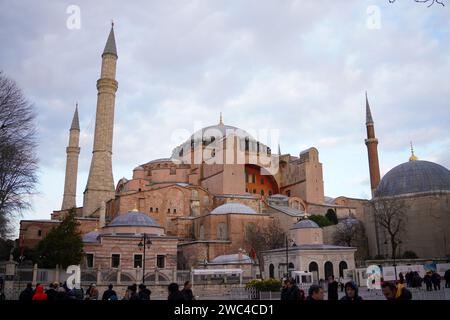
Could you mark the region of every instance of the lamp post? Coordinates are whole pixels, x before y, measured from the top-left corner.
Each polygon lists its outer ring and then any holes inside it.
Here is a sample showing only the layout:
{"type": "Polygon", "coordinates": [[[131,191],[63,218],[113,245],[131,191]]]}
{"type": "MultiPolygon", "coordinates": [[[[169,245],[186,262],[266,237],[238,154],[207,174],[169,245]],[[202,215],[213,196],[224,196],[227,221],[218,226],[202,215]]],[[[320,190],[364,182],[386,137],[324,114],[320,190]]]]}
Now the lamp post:
{"type": "MultiPolygon", "coordinates": [[[[396,260],[396,250],[398,245],[402,244],[402,241],[400,240],[397,242],[394,241],[395,246],[395,250],[393,250],[392,254],[393,262],[395,277],[395,281],[397,281],[397,277],[396,260]]],[[[386,239],[385,244],[386,246],[388,243],[386,239]]]]}
{"type": "Polygon", "coordinates": [[[288,242],[295,242],[291,239],[288,239],[287,234],[285,238],[286,252],[286,278],[290,277],[289,276],[289,260],[288,262],[289,258],[288,247],[288,242]]]}
{"type": "Polygon", "coordinates": [[[152,243],[150,239],[147,235],[148,234],[144,233],[138,245],[139,250],[143,250],[143,256],[142,267],[143,271],[142,278],[142,284],[145,284],[145,272],[146,254],[146,248],[150,248],[150,247],[152,243]]]}

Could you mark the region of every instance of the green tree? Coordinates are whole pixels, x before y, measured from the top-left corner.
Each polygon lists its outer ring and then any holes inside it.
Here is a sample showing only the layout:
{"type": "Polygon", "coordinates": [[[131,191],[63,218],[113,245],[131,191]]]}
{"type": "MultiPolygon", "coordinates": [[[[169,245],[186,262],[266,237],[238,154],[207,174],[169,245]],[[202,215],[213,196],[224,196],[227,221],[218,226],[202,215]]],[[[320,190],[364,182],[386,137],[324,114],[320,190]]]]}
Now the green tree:
{"type": "Polygon", "coordinates": [[[329,209],[326,214],[325,216],[329,221],[333,222],[334,225],[338,224],[338,220],[337,215],[334,210],[330,209],[329,209]]]}
{"type": "Polygon", "coordinates": [[[312,215],[307,217],[309,218],[309,219],[317,223],[320,227],[324,227],[329,226],[334,224],[333,222],[329,220],[326,216],[318,215],[312,215]]]}
{"type": "Polygon", "coordinates": [[[65,268],[70,265],[79,264],[83,256],[83,244],[80,232],[78,230],[78,223],[75,218],[75,209],[70,209],[68,213],[57,227],[53,228],[47,235],[38,245],[36,249],[38,264],[42,267],[53,268],[57,265],[65,268]]]}

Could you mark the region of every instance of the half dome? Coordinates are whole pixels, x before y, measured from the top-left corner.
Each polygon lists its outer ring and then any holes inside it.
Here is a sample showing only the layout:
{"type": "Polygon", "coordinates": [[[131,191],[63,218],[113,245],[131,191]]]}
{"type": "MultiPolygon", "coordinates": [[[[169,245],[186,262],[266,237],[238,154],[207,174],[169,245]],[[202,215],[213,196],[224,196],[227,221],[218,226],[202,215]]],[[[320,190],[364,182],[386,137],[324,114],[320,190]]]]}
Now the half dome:
{"type": "Polygon", "coordinates": [[[250,207],[240,203],[227,203],[217,207],[213,210],[212,210],[211,214],[226,214],[230,213],[239,214],[258,214],[255,210],[250,207]]]}
{"type": "Polygon", "coordinates": [[[109,223],[106,227],[127,227],[131,226],[138,227],[161,227],[157,222],[150,217],[144,213],[136,211],[129,211],[128,213],[122,214],[118,216],[109,223]]]}

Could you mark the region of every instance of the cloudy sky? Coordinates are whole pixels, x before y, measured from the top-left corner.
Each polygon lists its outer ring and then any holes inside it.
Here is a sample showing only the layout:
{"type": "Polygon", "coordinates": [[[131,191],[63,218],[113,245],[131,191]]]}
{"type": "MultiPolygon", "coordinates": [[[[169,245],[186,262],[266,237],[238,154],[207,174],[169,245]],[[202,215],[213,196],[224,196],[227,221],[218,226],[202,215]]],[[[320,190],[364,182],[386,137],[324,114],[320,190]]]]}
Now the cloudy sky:
{"type": "Polygon", "coordinates": [[[81,138],[77,204],[81,205],[89,167],[95,121],[96,81],[99,77],[101,57],[112,19],[114,19],[118,56],[117,79],[119,83],[116,104],[113,156],[114,178],[130,177],[135,166],[153,159],[167,156],[182,139],[174,139],[174,132],[192,132],[198,123],[205,126],[217,123],[222,111],[225,123],[249,130],[279,129],[282,152],[295,155],[312,145],[318,148],[324,171],[325,193],[329,196],[369,197],[370,191],[365,139],[365,89],[368,93],[379,141],[379,154],[382,174],[408,159],[411,139],[420,159],[435,161],[450,169],[450,1],[445,7],[435,4],[429,8],[412,0],[398,0],[391,4],[387,0],[321,1],[220,1],[212,0],[196,1],[172,0],[123,2],[119,1],[26,1],[0,0],[0,69],[17,82],[38,112],[40,166],[38,192],[32,199],[33,209],[23,215],[28,219],[49,218],[50,211],[60,208],[64,184],[65,152],[75,101],[79,103],[81,138]]]}

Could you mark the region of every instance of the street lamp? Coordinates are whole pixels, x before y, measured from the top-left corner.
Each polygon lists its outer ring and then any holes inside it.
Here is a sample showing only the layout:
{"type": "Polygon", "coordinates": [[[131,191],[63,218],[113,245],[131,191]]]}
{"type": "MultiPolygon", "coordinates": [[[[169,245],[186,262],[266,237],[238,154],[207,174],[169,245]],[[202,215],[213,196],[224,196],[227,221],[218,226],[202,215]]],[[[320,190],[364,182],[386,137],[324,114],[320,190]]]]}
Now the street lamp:
{"type": "Polygon", "coordinates": [[[295,245],[295,243],[292,239],[288,239],[287,234],[285,238],[286,252],[286,278],[290,277],[289,276],[289,263],[288,259],[289,261],[288,246],[288,242],[294,242],[295,245]]]}
{"type": "Polygon", "coordinates": [[[152,243],[150,239],[147,235],[148,234],[144,233],[138,245],[139,250],[143,250],[143,257],[142,266],[143,270],[142,277],[142,284],[145,284],[145,272],[146,254],[146,248],[151,248],[149,247],[153,244],[152,243]]]}

